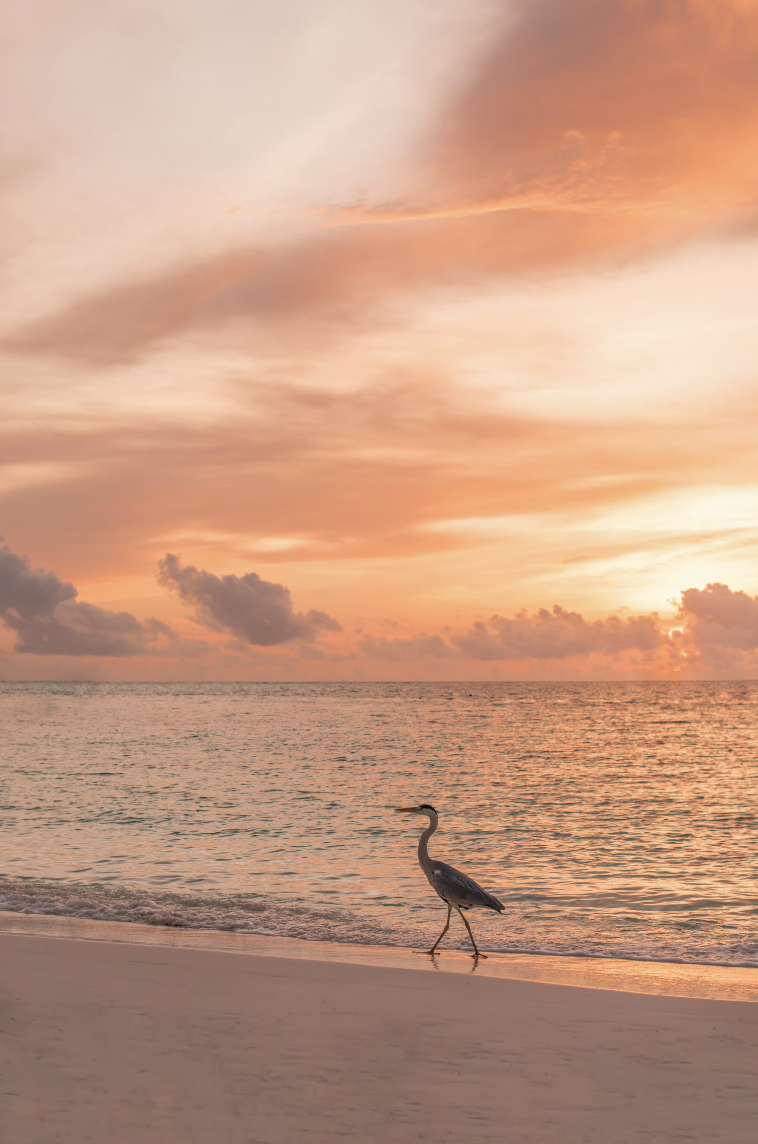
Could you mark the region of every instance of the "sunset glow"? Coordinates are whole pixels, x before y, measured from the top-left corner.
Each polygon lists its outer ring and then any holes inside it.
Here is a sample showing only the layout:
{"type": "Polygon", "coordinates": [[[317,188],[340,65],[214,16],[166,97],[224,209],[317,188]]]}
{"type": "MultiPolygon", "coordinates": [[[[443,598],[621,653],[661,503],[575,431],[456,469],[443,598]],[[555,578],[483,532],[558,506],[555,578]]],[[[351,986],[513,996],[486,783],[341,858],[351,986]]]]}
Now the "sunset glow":
{"type": "Polygon", "coordinates": [[[641,679],[753,677],[758,669],[758,487],[754,418],[758,361],[758,4],[745,0],[468,0],[242,4],[238,0],[54,5],[38,0],[9,14],[2,72],[9,115],[2,149],[5,246],[1,343],[4,411],[0,460],[0,677],[8,679],[641,679]]]}

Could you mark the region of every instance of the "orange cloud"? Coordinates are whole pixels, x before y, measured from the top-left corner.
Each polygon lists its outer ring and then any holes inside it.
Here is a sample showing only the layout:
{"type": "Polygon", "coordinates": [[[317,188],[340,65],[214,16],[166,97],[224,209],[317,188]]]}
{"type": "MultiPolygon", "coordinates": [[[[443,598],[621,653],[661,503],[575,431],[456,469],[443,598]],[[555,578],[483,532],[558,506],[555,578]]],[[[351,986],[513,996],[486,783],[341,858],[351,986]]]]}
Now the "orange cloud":
{"type": "Polygon", "coordinates": [[[522,0],[458,90],[449,94],[417,148],[420,177],[397,202],[336,206],[325,214],[326,232],[302,235],[277,245],[243,249],[144,275],[85,297],[9,336],[6,346],[30,352],[53,352],[104,362],[128,360],[155,343],[190,329],[237,319],[276,325],[278,321],[348,323],[392,294],[432,283],[551,269],[629,247],[666,245],[705,225],[755,211],[758,200],[758,5],[730,0],[522,0]],[[327,228],[334,223],[374,223],[385,226],[351,226],[348,233],[327,228]]]}
{"type": "Polygon", "coordinates": [[[448,188],[449,202],[470,202],[473,209],[545,208],[708,218],[753,207],[758,199],[758,155],[753,144],[758,126],[758,5],[725,0],[526,0],[459,96],[443,113],[429,152],[437,183],[448,188]]]}
{"type": "Polygon", "coordinates": [[[734,217],[752,218],[758,202],[758,6],[720,0],[528,0],[459,92],[442,108],[420,152],[420,162],[432,171],[405,200],[337,207],[324,214],[326,229],[271,246],[235,250],[206,260],[155,272],[85,297],[7,337],[5,347],[16,352],[62,354],[101,364],[132,360],[159,343],[192,330],[245,321],[287,340],[352,330],[358,324],[387,322],[382,303],[401,292],[575,265],[614,252],[638,253],[665,247],[717,222],[734,228],[734,217]]]}
{"type": "MultiPolygon", "coordinates": [[[[245,558],[255,538],[295,538],[297,546],[259,551],[256,561],[277,563],[395,556],[450,551],[470,543],[453,528],[429,523],[550,512],[575,517],[603,506],[620,506],[647,493],[682,488],[693,482],[725,483],[751,480],[754,450],[751,405],[746,401],[736,421],[733,410],[713,409],[705,422],[683,420],[677,425],[630,419],[622,423],[554,423],[510,415],[484,396],[430,379],[402,377],[346,394],[279,386],[249,387],[250,413],[241,412],[236,425],[183,426],[156,421],[142,428],[75,424],[17,426],[1,435],[5,459],[72,467],[72,477],[4,491],[0,500],[6,533],[66,560],[79,580],[132,573],[176,543],[197,560],[211,545],[224,560],[245,558]]],[[[623,551],[623,540],[611,535],[597,541],[603,554],[623,551]]],[[[679,534],[674,525],[664,540],[670,546],[679,534]]]]}
{"type": "Polygon", "coordinates": [[[429,219],[385,226],[329,230],[273,248],[233,252],[202,263],[169,270],[126,285],[118,285],[78,301],[6,337],[2,346],[6,352],[65,356],[103,365],[135,360],[160,343],[193,331],[231,325],[240,341],[257,330],[267,345],[273,338],[277,353],[311,351],[326,339],[343,338],[362,328],[389,328],[398,322],[397,314],[385,313],[382,307],[393,296],[434,287],[476,285],[502,276],[559,269],[627,245],[647,248],[654,234],[658,243],[672,241],[669,231],[644,219],[578,216],[569,228],[562,215],[547,211],[532,211],[528,218],[485,214],[473,217],[429,219]]]}

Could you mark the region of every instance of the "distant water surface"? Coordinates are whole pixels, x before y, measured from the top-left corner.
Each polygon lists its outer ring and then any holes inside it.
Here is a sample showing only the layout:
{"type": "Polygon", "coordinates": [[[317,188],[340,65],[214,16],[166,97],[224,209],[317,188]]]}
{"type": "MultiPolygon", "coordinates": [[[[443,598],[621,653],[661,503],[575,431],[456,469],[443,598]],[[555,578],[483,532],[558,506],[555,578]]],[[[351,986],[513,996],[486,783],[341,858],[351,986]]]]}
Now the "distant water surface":
{"type": "MultiPolygon", "coordinates": [[[[434,940],[446,915],[417,865],[415,852],[420,820],[392,814],[392,807],[428,800],[442,818],[430,852],[468,872],[506,904],[504,915],[478,911],[469,916],[485,949],[758,966],[758,823],[756,812],[758,683],[610,683],[606,684],[0,684],[0,909],[375,944],[414,945],[434,940]]],[[[460,921],[449,944],[464,946],[460,921]]]]}

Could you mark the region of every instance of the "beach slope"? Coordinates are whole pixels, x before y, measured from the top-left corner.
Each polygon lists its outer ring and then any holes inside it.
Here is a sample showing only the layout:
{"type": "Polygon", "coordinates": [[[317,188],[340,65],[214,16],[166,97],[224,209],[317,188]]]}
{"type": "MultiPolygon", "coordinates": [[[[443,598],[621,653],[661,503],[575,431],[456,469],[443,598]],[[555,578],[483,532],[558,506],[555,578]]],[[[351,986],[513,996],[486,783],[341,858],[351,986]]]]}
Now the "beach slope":
{"type": "Polygon", "coordinates": [[[0,934],[1,1106],[4,1144],[291,1144],[323,1144],[341,1139],[371,1143],[506,1141],[515,1144],[611,1144],[677,1140],[754,1144],[758,1122],[758,1004],[652,996],[536,983],[208,951],[0,934]]]}

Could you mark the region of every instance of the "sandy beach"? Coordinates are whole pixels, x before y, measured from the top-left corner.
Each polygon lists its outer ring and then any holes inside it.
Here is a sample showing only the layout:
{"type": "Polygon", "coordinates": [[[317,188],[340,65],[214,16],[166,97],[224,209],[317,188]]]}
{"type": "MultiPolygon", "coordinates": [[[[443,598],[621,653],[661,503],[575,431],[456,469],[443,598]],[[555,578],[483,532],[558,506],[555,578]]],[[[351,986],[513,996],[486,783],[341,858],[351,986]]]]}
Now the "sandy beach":
{"type": "Polygon", "coordinates": [[[4,1144],[136,1144],[187,1144],[289,1144],[296,1141],[512,1141],[516,1144],[614,1144],[643,1140],[683,1140],[754,1144],[758,1119],[758,1087],[754,1068],[758,1043],[758,1005],[748,1002],[653,996],[533,982],[357,965],[5,933],[0,935],[2,1007],[2,1115],[4,1144]]]}

